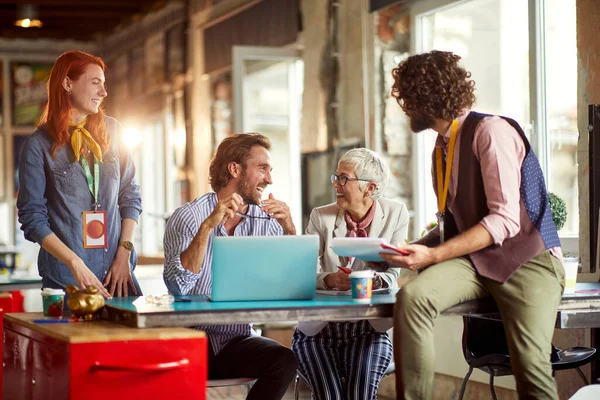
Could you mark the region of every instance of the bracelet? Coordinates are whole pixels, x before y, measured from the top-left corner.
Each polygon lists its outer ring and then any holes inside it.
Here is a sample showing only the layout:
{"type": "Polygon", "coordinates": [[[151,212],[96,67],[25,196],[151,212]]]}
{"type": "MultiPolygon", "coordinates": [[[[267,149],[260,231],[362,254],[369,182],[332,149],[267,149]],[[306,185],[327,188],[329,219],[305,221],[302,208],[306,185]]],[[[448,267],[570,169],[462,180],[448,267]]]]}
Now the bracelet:
{"type": "Polygon", "coordinates": [[[373,284],[372,289],[378,289],[382,288],[383,284],[383,281],[380,275],[376,274],[375,273],[373,280],[373,284]]]}

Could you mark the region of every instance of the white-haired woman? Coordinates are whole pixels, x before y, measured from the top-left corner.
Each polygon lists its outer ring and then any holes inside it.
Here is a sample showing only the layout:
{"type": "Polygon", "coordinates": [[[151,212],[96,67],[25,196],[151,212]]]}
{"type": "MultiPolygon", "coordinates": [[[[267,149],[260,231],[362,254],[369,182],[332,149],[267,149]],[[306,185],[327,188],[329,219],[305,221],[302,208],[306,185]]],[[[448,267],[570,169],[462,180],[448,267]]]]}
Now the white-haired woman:
{"type": "MultiPolygon", "coordinates": [[[[312,211],[306,233],[320,235],[320,245],[317,278],[317,289],[349,290],[350,286],[349,275],[336,268],[341,266],[357,270],[375,270],[374,288],[397,287],[397,280],[400,274],[400,268],[389,268],[385,263],[369,263],[337,256],[330,248],[330,242],[335,237],[361,237],[382,238],[394,245],[403,243],[407,235],[409,215],[404,203],[380,197],[389,179],[389,168],[377,153],[364,148],[349,150],[339,161],[337,169],[331,176],[332,186],[336,193],[336,203],[316,208],[312,211]]],[[[300,322],[293,336],[292,348],[299,363],[299,371],[310,387],[314,397],[318,400],[331,399],[375,399],[380,381],[393,357],[392,344],[386,332],[392,325],[392,319],[327,322],[300,322]]]]}

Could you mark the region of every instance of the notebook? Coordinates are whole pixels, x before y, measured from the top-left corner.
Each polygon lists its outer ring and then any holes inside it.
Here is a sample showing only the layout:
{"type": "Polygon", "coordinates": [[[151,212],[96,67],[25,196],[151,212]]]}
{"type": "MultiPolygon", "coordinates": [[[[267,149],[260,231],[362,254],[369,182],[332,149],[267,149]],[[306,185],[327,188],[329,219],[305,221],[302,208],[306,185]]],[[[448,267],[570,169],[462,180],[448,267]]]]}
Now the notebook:
{"type": "Polygon", "coordinates": [[[405,251],[389,244],[385,239],[379,238],[336,237],[332,239],[330,248],[339,256],[352,257],[365,261],[379,262],[384,261],[379,255],[379,253],[398,254],[408,255],[405,251]]]}
{"type": "Polygon", "coordinates": [[[314,298],[316,291],[316,276],[319,242],[317,235],[303,235],[301,236],[250,236],[214,237],[212,245],[212,286],[211,301],[297,300],[314,298]]]}

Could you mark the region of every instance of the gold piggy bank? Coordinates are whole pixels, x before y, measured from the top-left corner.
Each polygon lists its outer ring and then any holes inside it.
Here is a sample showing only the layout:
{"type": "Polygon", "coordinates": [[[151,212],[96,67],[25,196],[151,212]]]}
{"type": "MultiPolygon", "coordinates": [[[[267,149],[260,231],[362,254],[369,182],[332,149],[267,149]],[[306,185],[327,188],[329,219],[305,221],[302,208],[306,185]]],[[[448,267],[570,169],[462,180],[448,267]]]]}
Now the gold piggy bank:
{"type": "Polygon", "coordinates": [[[67,285],[66,290],[69,297],[67,305],[72,314],[73,317],[80,318],[84,318],[85,321],[89,321],[93,320],[94,315],[96,312],[104,307],[105,303],[103,296],[98,293],[98,289],[91,285],[82,290],[78,290],[77,286],[71,285],[67,285]]]}

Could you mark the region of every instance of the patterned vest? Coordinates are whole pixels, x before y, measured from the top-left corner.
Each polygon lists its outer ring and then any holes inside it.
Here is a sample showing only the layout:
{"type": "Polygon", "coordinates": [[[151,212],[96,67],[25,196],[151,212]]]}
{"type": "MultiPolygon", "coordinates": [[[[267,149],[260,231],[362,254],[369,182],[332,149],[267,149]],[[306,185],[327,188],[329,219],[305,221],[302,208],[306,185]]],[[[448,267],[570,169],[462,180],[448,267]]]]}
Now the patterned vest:
{"type": "MultiPolygon", "coordinates": [[[[481,276],[500,282],[506,282],[515,270],[545,250],[555,247],[560,247],[560,241],[552,218],[543,174],[538,161],[524,133],[518,123],[510,118],[502,117],[517,131],[525,144],[526,154],[521,167],[520,204],[520,230],[515,236],[505,240],[501,246],[494,244],[468,255],[476,270],[481,276]]],[[[470,111],[459,133],[461,137],[458,175],[458,184],[454,201],[455,214],[460,214],[461,225],[457,224],[451,214],[447,213],[445,234],[448,239],[471,228],[482,220],[489,212],[486,199],[480,164],[472,150],[475,130],[478,124],[488,115],[470,111]]],[[[437,196],[437,180],[434,176],[433,186],[437,196]]],[[[433,161],[435,164],[435,150],[433,151],[433,161]]]]}

